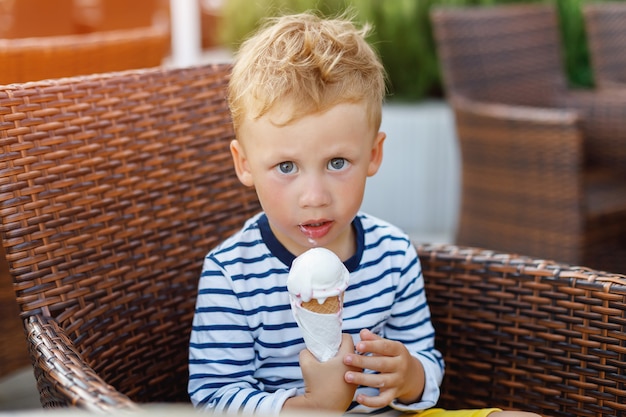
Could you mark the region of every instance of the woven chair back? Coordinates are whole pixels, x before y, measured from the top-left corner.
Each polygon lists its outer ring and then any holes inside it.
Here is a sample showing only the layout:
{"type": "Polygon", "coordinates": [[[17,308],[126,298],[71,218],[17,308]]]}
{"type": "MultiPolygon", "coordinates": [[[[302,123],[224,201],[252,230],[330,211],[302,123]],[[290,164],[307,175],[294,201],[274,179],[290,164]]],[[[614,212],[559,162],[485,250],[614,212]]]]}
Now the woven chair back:
{"type": "MultiPolygon", "coordinates": [[[[0,231],[23,320],[35,316],[54,319],[71,339],[79,354],[106,381],[137,402],[189,401],[186,393],[188,341],[198,280],[204,256],[214,246],[243,225],[244,220],[260,210],[254,190],[239,184],[232,165],[228,144],[234,137],[225,91],[230,69],[226,64],[184,69],[151,69],[10,86],[0,89],[0,231]]],[[[44,405],[48,394],[55,401],[55,383],[40,374],[39,386],[44,405]]],[[[30,352],[36,367],[47,366],[44,352],[30,352]]]]}
{"type": "Polygon", "coordinates": [[[474,7],[438,7],[432,11],[432,21],[447,94],[462,94],[477,100],[524,105],[555,106],[555,98],[565,92],[566,85],[562,61],[557,16],[554,6],[533,4],[529,5],[474,7]]]}
{"type": "Polygon", "coordinates": [[[583,12],[591,62],[596,86],[605,88],[609,88],[616,83],[624,84],[621,88],[626,86],[626,39],[626,3],[613,2],[586,3],[583,7],[583,12]]]}

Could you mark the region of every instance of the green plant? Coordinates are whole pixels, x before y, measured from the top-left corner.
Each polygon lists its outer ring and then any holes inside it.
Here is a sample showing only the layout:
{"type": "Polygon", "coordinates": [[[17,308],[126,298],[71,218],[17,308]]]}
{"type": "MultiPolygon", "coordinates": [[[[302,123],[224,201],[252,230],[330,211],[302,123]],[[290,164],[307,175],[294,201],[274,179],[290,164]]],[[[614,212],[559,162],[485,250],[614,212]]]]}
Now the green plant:
{"type": "Polygon", "coordinates": [[[346,9],[346,0],[226,0],[223,5],[222,15],[223,17],[219,28],[220,38],[223,45],[234,50],[258,27],[264,18],[275,16],[287,13],[297,13],[311,10],[315,10],[326,16],[339,14],[346,9]]]}
{"type": "Polygon", "coordinates": [[[555,4],[559,13],[564,55],[564,66],[571,85],[578,87],[589,87],[593,85],[581,9],[582,4],[593,0],[385,0],[226,0],[224,4],[222,25],[220,30],[222,43],[234,50],[259,24],[263,18],[281,14],[315,10],[326,16],[338,15],[349,8],[355,12],[358,21],[371,23],[375,28],[369,40],[378,51],[389,76],[390,100],[418,100],[426,97],[441,96],[442,90],[440,71],[429,16],[431,7],[441,6],[493,5],[497,4],[543,2],[555,4]]]}
{"type": "Polygon", "coordinates": [[[385,1],[359,0],[352,0],[351,4],[358,12],[358,16],[361,21],[371,22],[375,29],[370,40],[381,56],[389,77],[391,98],[396,99],[412,99],[441,94],[441,84],[439,68],[434,45],[428,13],[431,6],[436,0],[425,0],[419,1],[409,0],[385,1]]]}
{"type": "Polygon", "coordinates": [[[582,12],[582,4],[586,2],[585,0],[558,0],[556,3],[559,13],[560,19],[560,27],[564,52],[565,67],[567,72],[570,83],[574,86],[585,87],[589,87],[593,85],[593,79],[589,61],[589,56],[582,12]]]}

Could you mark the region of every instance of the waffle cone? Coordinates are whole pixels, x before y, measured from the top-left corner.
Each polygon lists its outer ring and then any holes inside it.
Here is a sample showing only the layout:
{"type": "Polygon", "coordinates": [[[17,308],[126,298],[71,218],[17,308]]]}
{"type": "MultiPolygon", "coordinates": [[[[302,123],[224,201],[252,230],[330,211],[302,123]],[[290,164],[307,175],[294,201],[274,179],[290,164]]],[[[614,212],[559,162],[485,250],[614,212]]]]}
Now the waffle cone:
{"type": "Polygon", "coordinates": [[[323,304],[320,304],[317,299],[312,299],[307,302],[302,302],[302,307],[307,310],[313,312],[320,314],[335,314],[340,312],[341,307],[341,296],[328,297],[323,304]]]}

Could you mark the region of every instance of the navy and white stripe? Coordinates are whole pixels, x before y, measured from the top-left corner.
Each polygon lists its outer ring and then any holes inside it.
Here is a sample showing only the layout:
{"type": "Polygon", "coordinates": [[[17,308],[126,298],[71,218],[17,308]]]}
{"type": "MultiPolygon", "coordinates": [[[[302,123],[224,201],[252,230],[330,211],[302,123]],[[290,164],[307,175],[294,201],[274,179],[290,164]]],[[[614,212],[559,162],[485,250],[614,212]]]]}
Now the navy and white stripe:
{"type": "MultiPolygon", "coordinates": [[[[251,412],[278,415],[286,398],[302,393],[304,387],[298,360],[299,353],[305,346],[301,333],[292,315],[286,284],[289,267],[294,257],[272,235],[265,214],[261,213],[248,221],[241,230],[207,255],[204,261],[190,341],[189,392],[192,401],[196,406],[220,412],[251,412]]],[[[393,404],[394,408],[408,411],[429,408],[437,402],[444,366],[441,355],[434,347],[434,333],[426,300],[420,266],[415,250],[407,236],[395,227],[372,216],[360,213],[353,223],[357,237],[357,254],[344,263],[350,272],[350,282],[344,297],[343,331],[352,335],[357,343],[360,329],[367,328],[386,338],[402,341],[413,355],[420,359],[426,371],[427,379],[423,397],[419,403],[410,405],[393,404]]],[[[358,392],[372,394],[372,388],[359,388],[358,392]]],[[[363,407],[357,406],[350,411],[365,411],[363,407]]]]}

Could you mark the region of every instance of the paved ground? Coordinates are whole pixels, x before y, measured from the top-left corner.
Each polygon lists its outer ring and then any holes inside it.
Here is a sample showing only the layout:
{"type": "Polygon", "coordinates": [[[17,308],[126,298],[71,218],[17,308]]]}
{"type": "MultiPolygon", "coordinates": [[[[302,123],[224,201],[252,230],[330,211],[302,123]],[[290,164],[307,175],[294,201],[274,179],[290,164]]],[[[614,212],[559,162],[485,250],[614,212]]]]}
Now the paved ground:
{"type": "Polygon", "coordinates": [[[0,380],[0,412],[12,410],[20,410],[40,408],[39,396],[36,387],[35,380],[31,366],[20,370],[0,380]]]}

